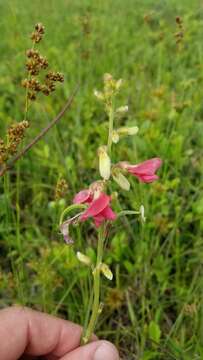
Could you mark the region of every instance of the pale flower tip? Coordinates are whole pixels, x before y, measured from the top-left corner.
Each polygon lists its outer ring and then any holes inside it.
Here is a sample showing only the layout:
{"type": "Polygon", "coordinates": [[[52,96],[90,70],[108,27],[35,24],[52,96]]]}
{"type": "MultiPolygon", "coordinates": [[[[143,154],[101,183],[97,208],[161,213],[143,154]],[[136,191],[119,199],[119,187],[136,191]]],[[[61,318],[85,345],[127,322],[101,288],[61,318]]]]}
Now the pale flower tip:
{"type": "Polygon", "coordinates": [[[141,205],[139,211],[140,209],[140,215],[143,222],[147,221],[146,220],[145,214],[145,210],[143,205],[141,205]]]}
{"type": "Polygon", "coordinates": [[[120,88],[123,84],[123,79],[120,79],[116,81],[116,90],[119,90],[120,88]]]}
{"type": "Polygon", "coordinates": [[[115,129],[112,133],[112,142],[116,144],[119,142],[119,135],[117,131],[115,129]]]}
{"type": "Polygon", "coordinates": [[[133,126],[135,127],[122,127],[117,130],[120,135],[123,136],[129,136],[134,135],[138,133],[139,129],[137,126],[133,126]]]}
{"type": "Polygon", "coordinates": [[[129,191],[130,189],[130,184],[126,177],[119,171],[115,173],[114,172],[113,177],[114,181],[124,190],[129,191]]]}
{"type": "Polygon", "coordinates": [[[133,126],[135,127],[129,127],[128,130],[128,134],[130,135],[134,135],[138,133],[139,129],[137,126],[133,126]]]}
{"type": "Polygon", "coordinates": [[[103,263],[102,263],[100,267],[100,269],[103,274],[108,280],[112,280],[113,278],[113,274],[108,265],[107,265],[103,263]]]}
{"type": "Polygon", "coordinates": [[[113,77],[110,73],[105,73],[103,77],[105,83],[106,82],[112,81],[113,77]]]}
{"type": "Polygon", "coordinates": [[[99,169],[101,177],[105,180],[108,180],[110,178],[111,172],[111,160],[107,153],[106,146],[102,146],[98,149],[99,161],[99,169]]]}
{"type": "Polygon", "coordinates": [[[91,264],[91,259],[89,257],[78,251],[76,254],[78,260],[84,264],[88,266],[92,265],[91,264]]]}
{"type": "Polygon", "coordinates": [[[103,100],[104,98],[104,96],[102,92],[95,89],[94,92],[95,97],[100,100],[103,100]]]}
{"type": "Polygon", "coordinates": [[[128,111],[128,106],[126,105],[127,106],[122,106],[117,109],[116,112],[117,113],[121,114],[129,112],[128,111]]]}

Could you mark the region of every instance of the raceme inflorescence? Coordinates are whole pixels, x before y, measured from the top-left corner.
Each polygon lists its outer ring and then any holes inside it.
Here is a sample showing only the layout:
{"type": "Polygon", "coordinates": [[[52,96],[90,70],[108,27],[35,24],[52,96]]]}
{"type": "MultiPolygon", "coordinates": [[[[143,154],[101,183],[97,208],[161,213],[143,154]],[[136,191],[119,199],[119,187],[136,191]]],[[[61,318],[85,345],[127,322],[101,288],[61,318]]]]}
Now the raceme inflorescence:
{"type": "Polygon", "coordinates": [[[101,275],[102,274],[111,281],[113,277],[112,272],[108,265],[103,262],[103,256],[104,246],[107,240],[107,226],[123,215],[137,215],[141,217],[142,221],[145,221],[144,207],[142,204],[138,210],[126,210],[116,213],[113,208],[115,197],[111,190],[111,185],[114,181],[123,191],[130,191],[130,183],[127,176],[134,176],[141,182],[146,183],[150,183],[158,179],[156,172],[161,165],[162,161],[157,157],[150,159],[138,164],[130,164],[128,161],[124,160],[113,163],[112,158],[112,144],[118,144],[122,137],[136,135],[138,131],[138,126],[116,128],[114,124],[120,120],[118,119],[128,112],[128,106],[126,105],[120,107],[116,107],[116,100],[123,83],[122,79],[115,80],[111,74],[104,74],[104,88],[102,92],[95,90],[94,93],[96,97],[104,106],[105,111],[108,117],[108,132],[107,143],[101,145],[98,149],[98,167],[101,178],[90,184],[88,188],[83,189],[76,194],[73,199],[73,203],[65,209],[61,215],[60,222],[60,230],[67,244],[72,244],[73,240],[70,234],[70,229],[71,225],[78,225],[88,220],[92,220],[98,232],[97,255],[96,263],[94,265],[91,259],[87,256],[79,251],[77,253],[78,260],[87,266],[92,267],[93,281],[93,299],[90,305],[91,311],[83,333],[82,343],[87,343],[90,339],[95,328],[98,316],[101,311],[100,295],[101,275]],[[74,212],[73,216],[70,215],[74,212]]]}

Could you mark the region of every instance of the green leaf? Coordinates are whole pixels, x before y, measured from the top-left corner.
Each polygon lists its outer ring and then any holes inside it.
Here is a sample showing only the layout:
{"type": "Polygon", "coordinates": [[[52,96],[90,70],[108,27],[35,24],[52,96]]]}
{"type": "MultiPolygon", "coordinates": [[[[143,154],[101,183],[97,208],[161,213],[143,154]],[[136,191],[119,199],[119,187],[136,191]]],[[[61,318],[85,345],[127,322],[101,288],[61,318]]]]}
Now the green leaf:
{"type": "Polygon", "coordinates": [[[149,338],[153,341],[158,344],[160,342],[161,332],[161,331],[158,324],[154,321],[151,321],[149,325],[148,331],[149,333],[149,338]]]}

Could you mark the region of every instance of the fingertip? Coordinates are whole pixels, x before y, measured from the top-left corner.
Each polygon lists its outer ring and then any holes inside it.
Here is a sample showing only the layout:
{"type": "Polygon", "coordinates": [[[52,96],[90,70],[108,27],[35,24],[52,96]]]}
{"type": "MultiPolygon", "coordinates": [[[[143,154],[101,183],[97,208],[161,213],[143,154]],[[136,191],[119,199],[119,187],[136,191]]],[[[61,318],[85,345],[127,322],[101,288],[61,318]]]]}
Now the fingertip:
{"type": "Polygon", "coordinates": [[[110,360],[119,360],[119,355],[117,350],[113,344],[107,341],[101,341],[98,343],[100,343],[94,354],[93,359],[94,360],[105,360],[103,359],[110,360]]]}
{"type": "Polygon", "coordinates": [[[99,340],[101,341],[95,341],[84,346],[80,347],[76,349],[70,353],[64,356],[61,360],[76,360],[80,359],[85,360],[119,360],[119,355],[117,350],[113,344],[109,342],[104,340],[99,340]]]}

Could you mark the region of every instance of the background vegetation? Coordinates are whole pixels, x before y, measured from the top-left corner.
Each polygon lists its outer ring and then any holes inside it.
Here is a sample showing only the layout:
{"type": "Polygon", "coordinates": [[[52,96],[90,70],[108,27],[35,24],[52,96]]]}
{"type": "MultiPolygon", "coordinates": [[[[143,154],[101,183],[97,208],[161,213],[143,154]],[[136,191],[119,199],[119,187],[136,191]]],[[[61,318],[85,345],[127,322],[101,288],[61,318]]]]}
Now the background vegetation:
{"type": "Polygon", "coordinates": [[[123,359],[165,359],[203,359],[203,347],[202,261],[203,255],[203,188],[200,180],[202,175],[203,117],[202,89],[203,85],[203,3],[198,1],[106,0],[47,0],[41,1],[13,0],[0,2],[0,55],[0,128],[2,137],[8,125],[14,120],[19,121],[23,119],[25,93],[19,84],[25,76],[25,50],[31,47],[29,36],[36,22],[42,22],[46,28],[46,34],[39,50],[48,57],[51,67],[65,73],[65,82],[49,99],[41,96],[39,101],[33,104],[28,116],[31,124],[25,143],[40,131],[60,110],[76,83],[80,82],[80,88],[71,111],[67,113],[56,127],[39,143],[9,172],[0,181],[0,308],[18,302],[83,324],[89,295],[89,272],[76,261],[75,250],[81,250],[93,257],[96,239],[94,230],[90,223],[74,230],[74,247],[65,246],[58,229],[58,219],[63,206],[71,202],[74,194],[94,180],[97,169],[96,150],[102,139],[106,139],[106,119],[105,114],[93,95],[93,89],[102,87],[102,77],[105,72],[112,73],[114,77],[126,79],[120,102],[129,104],[129,114],[125,121],[130,125],[138,125],[140,129],[138,136],[122,141],[119,157],[135,163],[157,155],[165,161],[160,173],[160,180],[152,185],[132,181],[132,192],[120,194],[120,207],[136,209],[142,202],[146,209],[147,222],[144,226],[135,218],[123,219],[111,233],[111,240],[105,254],[105,261],[111,265],[115,275],[112,284],[104,280],[102,289],[105,306],[97,328],[98,335],[112,341],[118,346],[123,359]],[[68,191],[64,200],[55,202],[54,196],[56,183],[61,176],[68,182],[68,191]],[[183,37],[178,45],[175,34],[179,31],[175,16],[180,16],[183,22],[183,37]]]}

